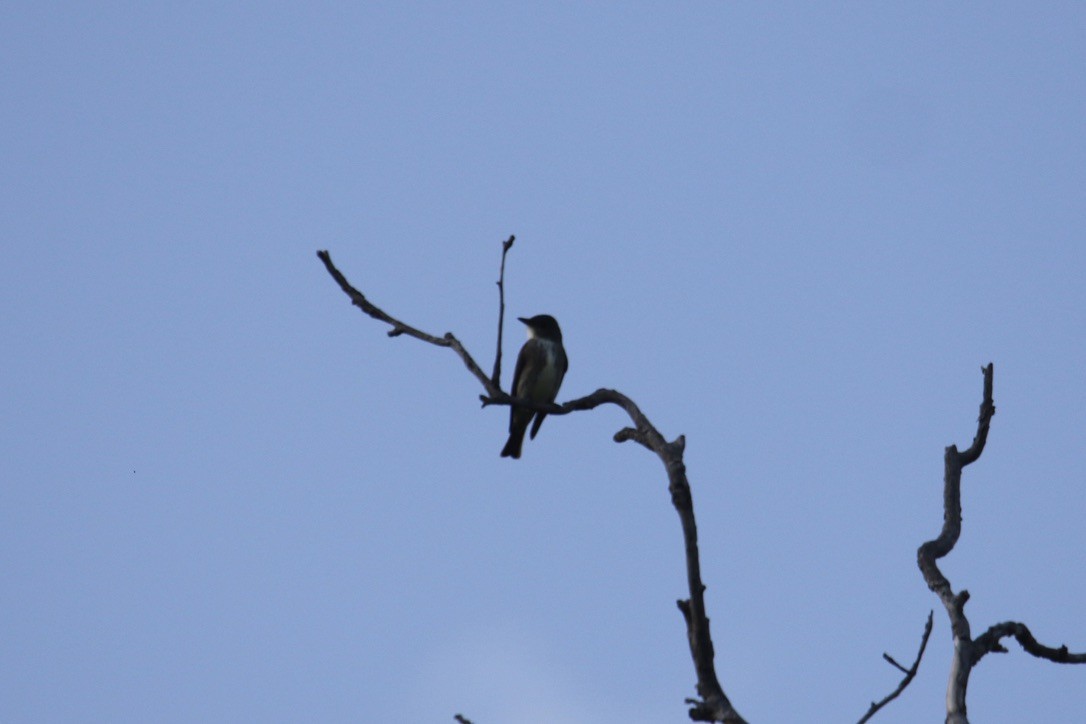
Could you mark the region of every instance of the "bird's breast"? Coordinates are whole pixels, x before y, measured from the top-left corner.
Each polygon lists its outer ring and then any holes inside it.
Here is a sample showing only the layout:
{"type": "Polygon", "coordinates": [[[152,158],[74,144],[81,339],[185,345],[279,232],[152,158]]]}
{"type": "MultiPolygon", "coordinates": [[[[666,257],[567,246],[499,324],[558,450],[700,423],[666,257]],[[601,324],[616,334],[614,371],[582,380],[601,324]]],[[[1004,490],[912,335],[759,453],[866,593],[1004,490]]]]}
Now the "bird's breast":
{"type": "Polygon", "coordinates": [[[532,399],[542,401],[553,401],[557,393],[561,380],[558,363],[558,357],[555,345],[549,341],[537,340],[540,344],[542,354],[542,363],[538,369],[533,370],[532,381],[526,395],[532,399]]]}

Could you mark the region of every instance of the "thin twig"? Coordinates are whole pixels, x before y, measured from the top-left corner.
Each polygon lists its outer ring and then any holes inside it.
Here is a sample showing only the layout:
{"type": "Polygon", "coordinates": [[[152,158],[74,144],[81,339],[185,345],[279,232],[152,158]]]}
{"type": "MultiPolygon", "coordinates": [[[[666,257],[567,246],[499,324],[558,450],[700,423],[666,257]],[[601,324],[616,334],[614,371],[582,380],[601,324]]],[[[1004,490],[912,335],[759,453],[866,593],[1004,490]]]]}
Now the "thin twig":
{"type": "Polygon", "coordinates": [[[909,669],[905,669],[888,654],[884,652],[883,657],[896,668],[906,674],[895,690],[878,702],[873,702],[865,715],[859,720],[858,724],[863,724],[871,719],[874,714],[890,702],[899,696],[911,682],[917,673],[919,665],[926,648],[933,626],[933,612],[929,612],[919,649],[913,664],[909,669]]]}
{"type": "Polygon", "coordinates": [[[497,336],[497,346],[493,371],[491,380],[495,386],[501,388],[501,366],[503,335],[503,324],[505,307],[504,300],[504,273],[506,256],[515,241],[515,236],[511,235],[502,245],[502,252],[500,268],[500,275],[497,284],[499,291],[499,314],[497,336]]]}

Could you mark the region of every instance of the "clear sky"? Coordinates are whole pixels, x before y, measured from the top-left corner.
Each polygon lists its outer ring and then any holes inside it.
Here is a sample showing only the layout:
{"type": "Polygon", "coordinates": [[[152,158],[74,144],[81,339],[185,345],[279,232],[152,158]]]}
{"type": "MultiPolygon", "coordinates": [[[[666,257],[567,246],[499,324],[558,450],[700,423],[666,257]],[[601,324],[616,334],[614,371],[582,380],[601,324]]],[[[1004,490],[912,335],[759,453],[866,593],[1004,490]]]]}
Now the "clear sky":
{"type": "MultiPolygon", "coordinates": [[[[1086,7],[1080,3],[5,3],[0,11],[0,306],[0,611],[0,720],[7,722],[449,722],[460,711],[479,724],[682,722],[695,680],[675,599],[686,596],[680,530],[657,458],[610,436],[627,422],[614,407],[547,421],[520,461],[500,460],[508,411],[478,406],[479,387],[452,353],[398,337],[351,308],[313,253],[326,247],[347,276],[386,311],[437,335],[453,330],[488,370],[493,358],[500,241],[516,233],[506,278],[509,318],[550,312],[562,323],[571,363],[561,399],[612,386],[633,397],[669,439],[685,433],[720,680],[750,722],[852,722],[900,680],[881,652],[911,662],[929,609],[936,624],[918,679],[878,722],[941,721],[951,642],[946,617],[915,567],[916,546],[940,531],[943,447],[973,439],[984,363],[994,362],[997,413],[984,457],[964,474],[964,536],[943,567],[956,588],[968,588],[974,633],[1009,618],[1026,622],[1042,642],[1086,651],[1086,380],[1086,7]]],[[[1034,660],[1011,642],[1009,654],[985,658],[971,679],[969,706],[975,722],[1067,721],[1086,708],[1086,670],[1034,660]]],[[[523,330],[506,328],[506,384],[523,330]]]]}

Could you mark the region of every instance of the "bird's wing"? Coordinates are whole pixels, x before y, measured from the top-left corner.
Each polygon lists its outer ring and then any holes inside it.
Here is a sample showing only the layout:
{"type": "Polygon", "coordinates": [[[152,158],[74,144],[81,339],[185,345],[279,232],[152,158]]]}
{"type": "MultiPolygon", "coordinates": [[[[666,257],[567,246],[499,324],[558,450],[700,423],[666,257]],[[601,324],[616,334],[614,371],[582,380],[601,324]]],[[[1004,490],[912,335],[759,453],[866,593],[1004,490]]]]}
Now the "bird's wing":
{"type": "Polygon", "coordinates": [[[532,350],[529,348],[534,340],[528,340],[522,347],[519,352],[515,366],[514,373],[510,389],[510,394],[515,397],[521,396],[518,387],[526,366],[528,365],[532,356],[532,350]]]}

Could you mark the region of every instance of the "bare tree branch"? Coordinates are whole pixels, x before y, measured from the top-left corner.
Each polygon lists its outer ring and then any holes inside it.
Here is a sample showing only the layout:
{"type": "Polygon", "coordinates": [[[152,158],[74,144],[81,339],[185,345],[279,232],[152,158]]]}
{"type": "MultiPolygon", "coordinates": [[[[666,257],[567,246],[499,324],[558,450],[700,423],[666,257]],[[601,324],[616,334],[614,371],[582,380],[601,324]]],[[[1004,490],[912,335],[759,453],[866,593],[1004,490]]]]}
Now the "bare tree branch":
{"type": "Polygon", "coordinates": [[[984,388],[977,429],[972,445],[962,453],[953,445],[946,448],[944,460],[944,523],[939,536],[921,545],[917,552],[918,565],[928,586],[939,598],[947,611],[950,620],[954,646],[947,692],[947,724],[968,724],[966,697],[969,676],[973,668],[986,653],[1007,651],[1000,643],[1001,638],[1014,635],[1026,651],[1037,657],[1061,663],[1086,663],[1086,654],[1070,654],[1065,647],[1054,649],[1038,644],[1024,624],[1013,622],[999,623],[974,640],[964,608],[970,596],[966,589],[955,595],[951,585],[936,564],[936,560],[945,556],[952,550],[961,533],[961,476],[963,468],[979,459],[987,440],[991,419],[995,412],[993,397],[993,367],[991,363],[983,368],[984,388]]]}
{"type": "Polygon", "coordinates": [[[907,670],[887,653],[883,654],[884,659],[897,669],[903,672],[905,676],[894,691],[878,702],[872,702],[869,709],[863,717],[859,720],[858,724],[863,724],[871,719],[875,713],[899,696],[915,677],[931,633],[933,625],[933,612],[929,612],[921,642],[917,655],[911,667],[907,670]]]}
{"type": "Polygon", "coordinates": [[[334,265],[327,251],[318,251],[317,255],[324,264],[329,273],[351,300],[352,304],[358,307],[366,314],[393,327],[387,334],[391,337],[405,334],[434,345],[453,349],[461,358],[466,366],[490,394],[499,397],[505,396],[498,385],[491,382],[476,362],[452,333],[447,333],[442,337],[437,337],[421,331],[394,318],[368,301],[363,294],[353,287],[334,265]]]}
{"type": "Polygon", "coordinates": [[[685,700],[691,707],[688,713],[692,720],[730,724],[746,724],[725,695],[715,672],[714,653],[704,601],[705,586],[701,579],[696,525],[690,488],[683,459],[685,438],[681,436],[668,443],[632,400],[618,391],[601,388],[586,396],[558,405],[537,403],[512,397],[501,390],[498,380],[488,379],[471,356],[451,333],[438,337],[425,333],[392,317],[371,303],[351,285],[333,264],[328,251],[317,251],[329,273],[354,304],[368,315],[393,327],[389,336],[406,334],[434,345],[453,349],[487,392],[479,397],[484,405],[515,405],[559,415],[582,410],[589,410],[604,404],[614,404],[625,410],[634,425],[619,430],[613,438],[617,443],[632,439],[658,455],[666,470],[672,502],[679,515],[684,537],[689,597],[676,602],[687,624],[687,636],[697,677],[696,690],[700,698],[685,700]]]}

